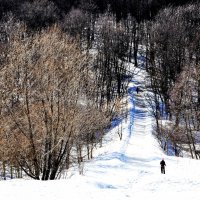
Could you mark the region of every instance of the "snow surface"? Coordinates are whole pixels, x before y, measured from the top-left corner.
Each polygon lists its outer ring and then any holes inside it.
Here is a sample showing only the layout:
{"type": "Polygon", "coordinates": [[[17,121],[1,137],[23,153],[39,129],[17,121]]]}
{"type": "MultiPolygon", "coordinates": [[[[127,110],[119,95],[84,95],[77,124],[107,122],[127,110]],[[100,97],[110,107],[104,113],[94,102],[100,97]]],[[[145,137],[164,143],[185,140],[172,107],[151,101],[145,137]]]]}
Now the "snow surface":
{"type": "Polygon", "coordinates": [[[85,163],[83,175],[79,175],[77,171],[73,169],[67,174],[68,178],[54,181],[42,181],[18,179],[4,181],[0,181],[0,199],[13,200],[64,200],[68,199],[83,200],[124,200],[128,199],[135,200],[141,200],[145,199],[152,200],[165,199],[200,200],[200,161],[185,158],[169,157],[164,154],[158,143],[152,134],[152,128],[153,119],[150,114],[147,104],[144,97],[147,91],[143,88],[143,92],[136,94],[135,89],[138,86],[142,87],[145,79],[145,72],[141,68],[137,75],[129,86],[129,113],[127,121],[125,119],[118,125],[123,127],[123,137],[121,141],[117,133],[118,127],[113,128],[107,135],[102,147],[95,150],[94,159],[85,163]],[[164,157],[166,164],[166,174],[160,174],[160,160],[164,157]]]}

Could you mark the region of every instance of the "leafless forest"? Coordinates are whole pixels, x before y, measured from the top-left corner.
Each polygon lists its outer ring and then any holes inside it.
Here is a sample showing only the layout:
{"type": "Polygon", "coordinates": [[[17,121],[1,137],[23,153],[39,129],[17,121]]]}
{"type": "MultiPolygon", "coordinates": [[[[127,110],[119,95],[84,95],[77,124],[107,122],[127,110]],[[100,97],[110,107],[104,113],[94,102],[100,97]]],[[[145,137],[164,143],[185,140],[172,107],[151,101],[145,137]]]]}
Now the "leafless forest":
{"type": "MultiPolygon", "coordinates": [[[[200,3],[193,1],[176,1],[175,5],[170,0],[162,1],[154,0],[150,1],[136,0],[117,1],[101,0],[86,1],[56,0],[49,1],[45,0],[0,0],[0,158],[0,170],[1,176],[21,177],[25,174],[34,179],[49,180],[58,179],[72,166],[77,165],[80,173],[82,173],[85,160],[92,159],[94,148],[100,148],[105,135],[111,126],[114,118],[123,118],[127,116],[126,102],[128,82],[135,76],[130,71],[128,63],[132,63],[139,68],[138,55],[143,57],[145,67],[149,75],[146,87],[151,93],[146,97],[153,111],[156,122],[154,129],[155,134],[163,148],[168,152],[170,146],[176,155],[180,156],[182,151],[188,152],[192,158],[199,159],[200,149],[198,145],[200,141],[200,3]]],[[[119,139],[124,136],[119,129],[119,139]]]]}

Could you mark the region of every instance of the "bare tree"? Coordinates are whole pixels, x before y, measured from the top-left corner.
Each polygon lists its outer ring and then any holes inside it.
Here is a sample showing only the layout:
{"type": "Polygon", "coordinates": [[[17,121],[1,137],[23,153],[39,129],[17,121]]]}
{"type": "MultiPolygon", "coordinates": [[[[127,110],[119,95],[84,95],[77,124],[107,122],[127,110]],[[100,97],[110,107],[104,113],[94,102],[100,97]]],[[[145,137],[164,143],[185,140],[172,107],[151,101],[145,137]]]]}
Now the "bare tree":
{"type": "MultiPolygon", "coordinates": [[[[198,126],[199,126],[197,102],[199,92],[198,87],[199,83],[198,82],[199,50],[199,35],[198,33],[200,25],[198,20],[199,18],[199,8],[198,4],[194,4],[176,8],[172,7],[168,8],[159,13],[155,20],[151,25],[151,30],[148,36],[148,42],[147,70],[150,76],[149,78],[154,96],[151,100],[151,104],[154,108],[154,113],[156,118],[158,135],[163,133],[161,119],[175,120],[175,124],[173,126],[175,130],[183,130],[182,136],[183,135],[187,136],[187,142],[192,157],[197,157],[192,155],[196,150],[195,145],[196,141],[195,131],[199,130],[198,126]]],[[[175,141],[178,143],[179,131],[177,131],[177,138],[173,132],[167,136],[163,135],[164,140],[175,141]]]]}
{"type": "MultiPolygon", "coordinates": [[[[100,124],[96,123],[90,128],[89,123],[93,119],[98,120],[100,116],[106,115],[101,111],[96,111],[92,110],[87,114],[92,116],[85,119],[87,126],[83,122],[82,115],[83,108],[92,104],[92,92],[95,86],[94,78],[88,69],[88,58],[79,49],[78,45],[72,40],[60,31],[57,27],[53,27],[29,37],[22,28],[20,31],[24,34],[17,34],[10,38],[9,47],[7,54],[7,59],[3,66],[1,73],[1,91],[3,106],[2,114],[4,119],[2,125],[4,128],[4,132],[8,137],[8,148],[12,147],[15,150],[13,156],[20,167],[32,178],[45,180],[50,179],[55,179],[62,170],[67,169],[63,166],[69,165],[69,157],[73,152],[73,147],[77,138],[84,132],[87,139],[87,134],[107,126],[107,122],[100,124]],[[80,125],[84,128],[79,128],[80,125]]],[[[95,141],[89,140],[93,143],[95,141]]]]}
{"type": "Polygon", "coordinates": [[[109,16],[105,16],[105,18],[100,25],[98,42],[98,46],[97,48],[98,54],[95,61],[95,68],[97,76],[97,81],[99,86],[98,95],[98,102],[100,102],[100,105],[105,102],[109,103],[110,102],[117,97],[122,97],[126,92],[126,90],[128,79],[125,79],[127,72],[126,57],[128,51],[129,43],[129,37],[124,30],[124,27],[122,23],[116,24],[115,19],[109,16]]]}
{"type": "Polygon", "coordinates": [[[58,8],[52,1],[44,0],[37,0],[33,1],[26,1],[21,4],[18,8],[17,17],[21,20],[25,21],[29,28],[36,30],[40,29],[44,27],[47,27],[53,24],[58,22],[59,18],[61,17],[61,13],[58,8]]]}

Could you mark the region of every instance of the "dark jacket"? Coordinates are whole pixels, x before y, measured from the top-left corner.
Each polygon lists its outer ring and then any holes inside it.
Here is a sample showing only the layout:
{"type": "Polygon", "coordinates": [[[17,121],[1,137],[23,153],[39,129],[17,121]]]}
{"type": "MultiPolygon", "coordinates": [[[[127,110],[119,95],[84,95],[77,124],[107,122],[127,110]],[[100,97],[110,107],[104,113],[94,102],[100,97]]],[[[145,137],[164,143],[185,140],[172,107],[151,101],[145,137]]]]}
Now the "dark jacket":
{"type": "Polygon", "coordinates": [[[160,163],[161,167],[167,166],[166,165],[164,160],[163,159],[160,163]]]}

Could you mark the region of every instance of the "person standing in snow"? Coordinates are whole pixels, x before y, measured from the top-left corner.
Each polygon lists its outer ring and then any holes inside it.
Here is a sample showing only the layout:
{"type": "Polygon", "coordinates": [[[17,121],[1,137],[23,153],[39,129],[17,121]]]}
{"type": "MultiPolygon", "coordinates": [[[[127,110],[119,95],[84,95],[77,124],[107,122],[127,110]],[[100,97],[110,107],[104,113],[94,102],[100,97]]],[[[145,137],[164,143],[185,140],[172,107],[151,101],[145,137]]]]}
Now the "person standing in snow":
{"type": "Polygon", "coordinates": [[[139,87],[137,87],[136,89],[137,95],[139,92],[139,87]]]}
{"type": "Polygon", "coordinates": [[[165,168],[166,164],[164,160],[164,157],[160,163],[161,167],[161,173],[165,174],[165,168]]]}

